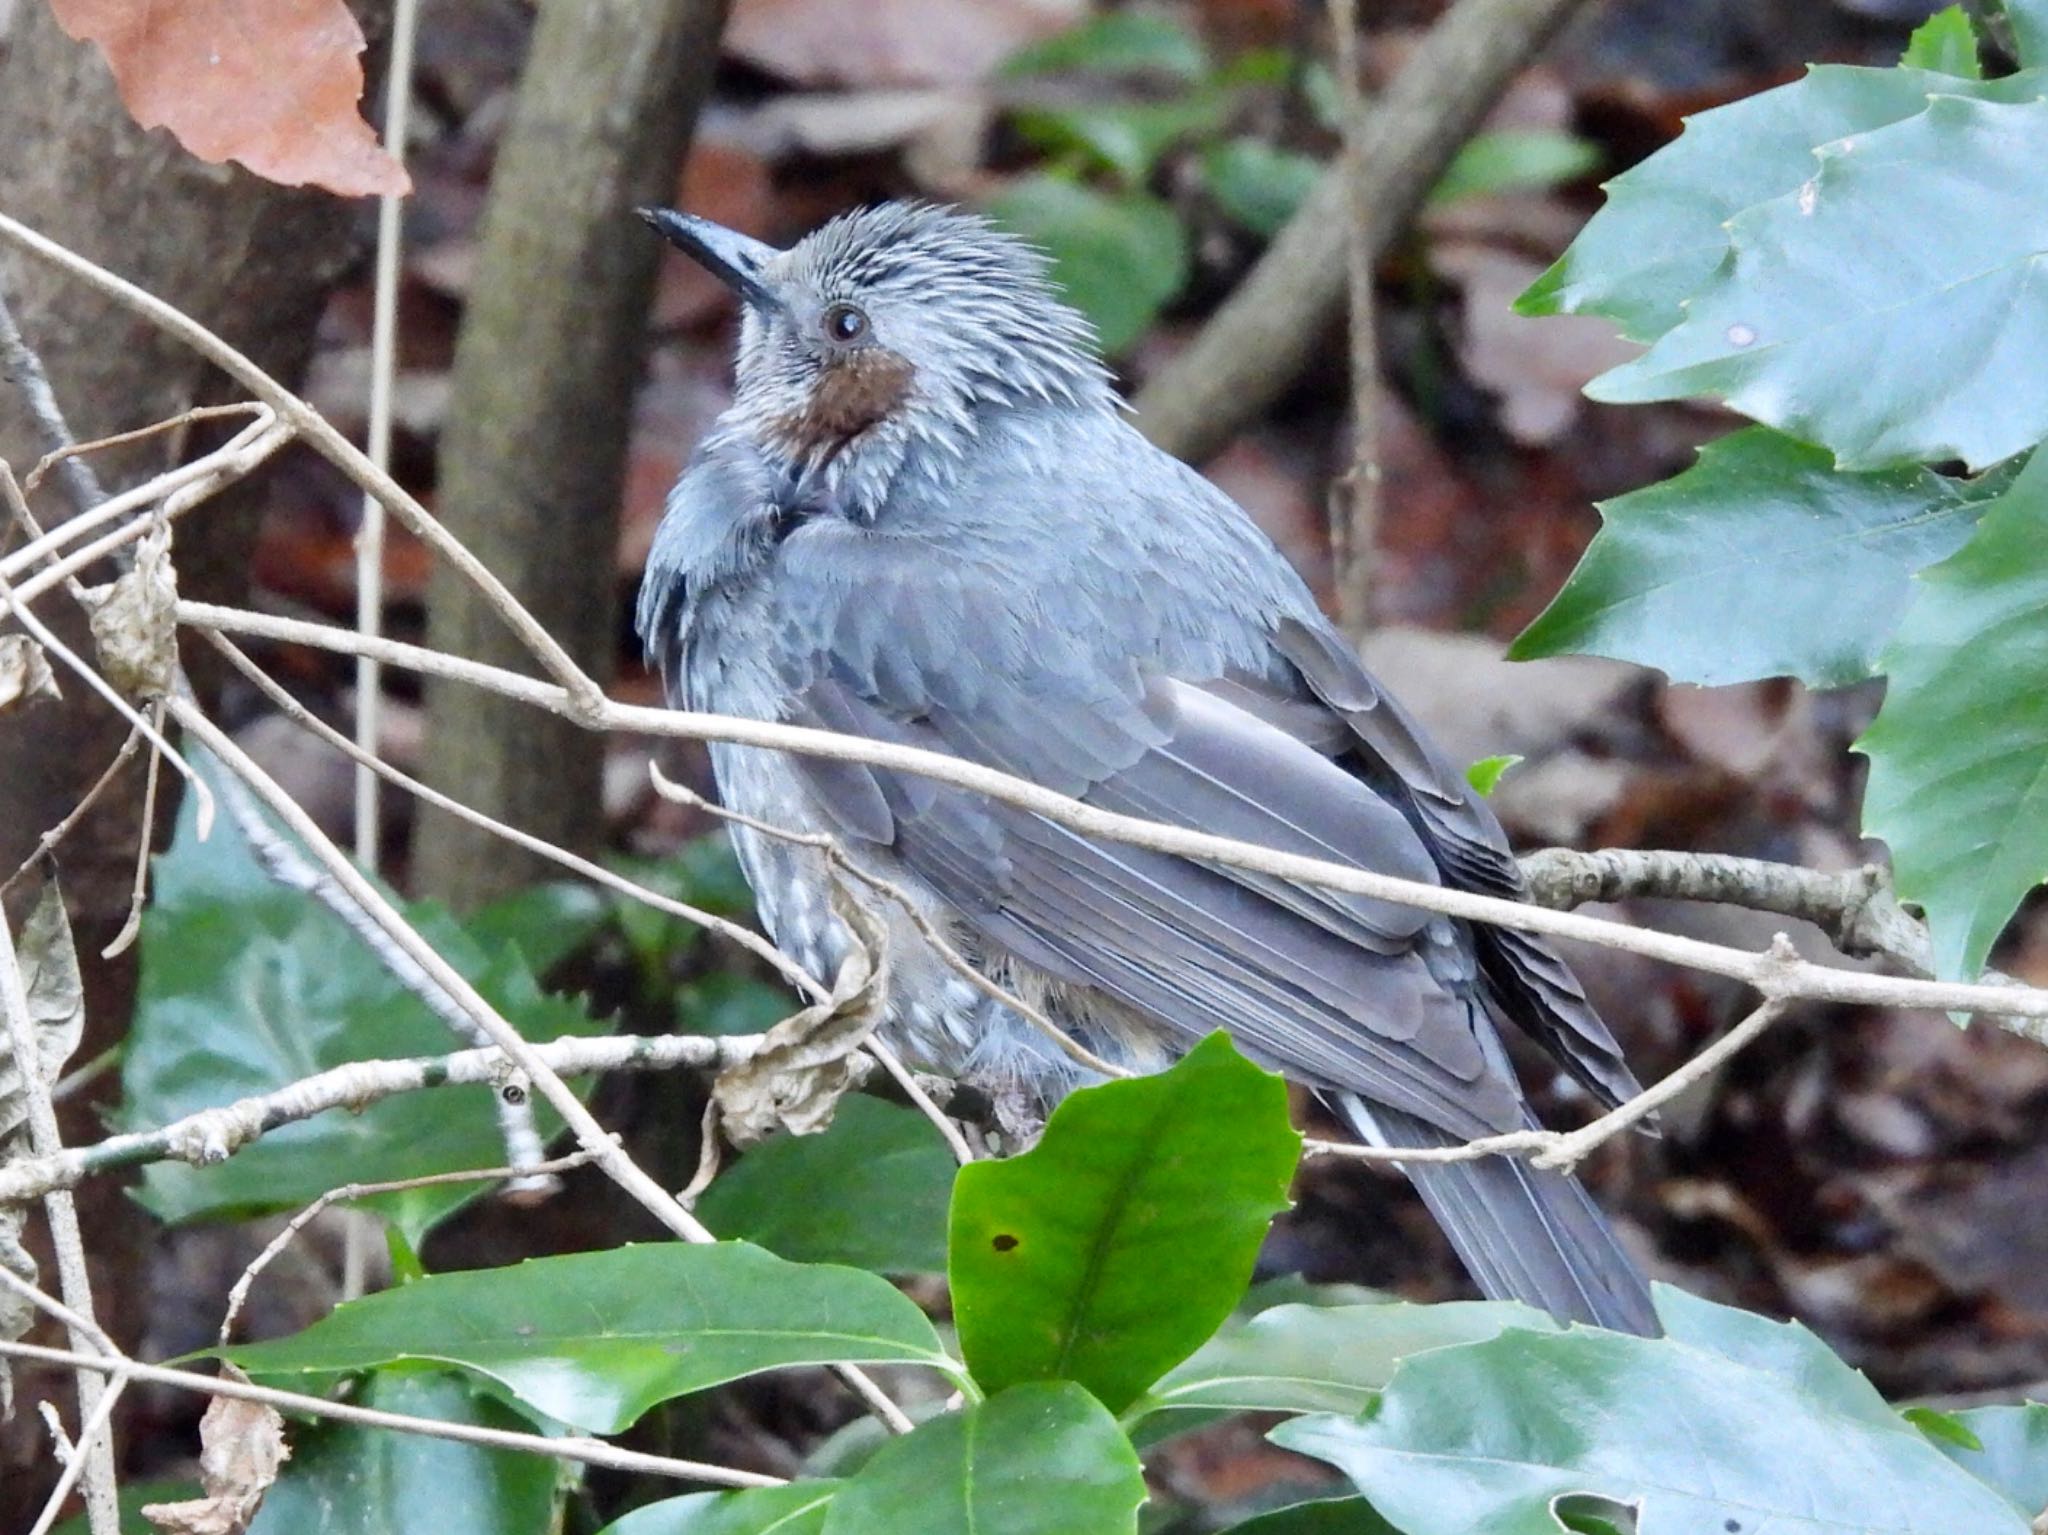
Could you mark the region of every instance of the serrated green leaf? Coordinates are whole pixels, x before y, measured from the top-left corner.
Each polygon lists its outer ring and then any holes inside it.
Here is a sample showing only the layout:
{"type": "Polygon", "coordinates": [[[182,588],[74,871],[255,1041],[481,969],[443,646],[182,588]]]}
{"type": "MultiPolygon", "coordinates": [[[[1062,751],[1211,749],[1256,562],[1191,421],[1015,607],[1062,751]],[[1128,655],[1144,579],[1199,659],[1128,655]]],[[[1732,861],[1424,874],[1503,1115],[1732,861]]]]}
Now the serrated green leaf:
{"type": "MultiPolygon", "coordinates": [[[[155,899],[143,919],[137,1010],[123,1062],[122,1125],[136,1129],[267,1092],[352,1060],[442,1054],[462,1043],[325,906],[269,877],[229,817],[220,818],[206,843],[197,842],[189,800],[171,848],[155,863],[155,899]]],[[[173,1162],[147,1168],[137,1197],[164,1221],[238,1217],[302,1206],[340,1182],[391,1180],[498,1164],[504,1155],[491,1089],[476,1085],[399,1095],[355,1113],[336,1111],[274,1129],[224,1163],[204,1168],[173,1162]]],[[[602,1033],[605,1026],[569,1000],[542,994],[529,965],[508,942],[488,950],[437,906],[422,902],[405,908],[417,930],[529,1039],[602,1033]]],[[[486,1183],[409,1190],[364,1203],[400,1224],[415,1247],[434,1224],[489,1189],[486,1183]]],[[[559,1124],[542,1104],[536,1110],[544,1135],[559,1124]]]]}
{"type": "Polygon", "coordinates": [[[947,1207],[957,1164],[923,1114],[856,1094],[841,1100],[830,1128],[814,1136],[779,1135],[748,1151],[732,1169],[721,1174],[698,1202],[698,1212],[710,1228],[724,1236],[753,1242],[791,1261],[844,1264],[883,1273],[943,1272],[945,1267],[947,1207]]]}
{"type": "Polygon", "coordinates": [[[1900,62],[1903,67],[1917,68],[1973,80],[1981,80],[1983,73],[1974,24],[1961,5],[1953,4],[1931,16],[1913,32],[1900,62]]]}
{"type": "Polygon", "coordinates": [[[1204,182],[1224,214],[1253,233],[1270,239],[1289,221],[1319,179],[1323,166],[1310,156],[1273,147],[1262,140],[1245,135],[1210,146],[1201,159],[1204,182]]]}
{"type": "Polygon", "coordinates": [[[1546,188],[1579,179],[1597,169],[1602,155],[1596,145],[1573,134],[1554,130],[1492,130],[1475,135],[1459,149],[1429,195],[1437,205],[1470,196],[1546,188]]]}
{"type": "Polygon", "coordinates": [[[1653,1285],[1655,1307],[1668,1339],[1712,1352],[1737,1363],[1781,1379],[1830,1412],[1888,1430],[1897,1429],[1900,1419],[1865,1376],[1844,1362],[1804,1325],[1794,1321],[1781,1322],[1740,1309],[1710,1302],[1661,1282],[1653,1285]]]}
{"type": "Polygon", "coordinates": [[[2003,496],[1986,509],[1973,538],[1955,556],[1920,573],[1914,596],[1881,663],[1891,679],[1884,705],[1856,748],[1870,758],[1862,829],[1890,846],[1899,897],[1922,908],[1930,927],[1937,973],[1946,978],[1975,977],[2021,898],[2048,874],[2048,455],[2036,454],[2003,496]]]}
{"type": "Polygon", "coordinates": [[[1034,1150],[1006,1161],[973,1163],[956,1178],[950,1221],[949,1275],[961,1347],[977,1381],[991,1392],[1024,1380],[1076,1380],[1116,1412],[1211,1336],[1241,1298],[1272,1215],[1284,1208],[1301,1141],[1288,1122],[1285,1084],[1246,1060],[1220,1032],[1207,1038],[1169,1071],[1080,1089],[1059,1104],[1034,1150]]]}
{"type": "Polygon", "coordinates": [[[1917,115],[1936,91],[1965,92],[1992,101],[2026,101],[2041,93],[2039,73],[1971,83],[1926,71],[1823,65],[1799,81],[1696,115],[1678,140],[1607,184],[1607,201],[1563,255],[1517,302],[1523,314],[1588,313],[1606,316],[1630,339],[1651,342],[1684,319],[1683,302],[1712,278],[1730,250],[1726,224],[1737,212],[1796,192],[1816,171],[1815,148],[1917,115]]]}
{"type": "Polygon", "coordinates": [[[2025,1405],[1980,1407],[1946,1415],[1978,1442],[1974,1448],[1957,1442],[1952,1436],[1937,1440],[1937,1447],[1976,1478],[2005,1495],[2018,1508],[2033,1514],[2048,1509],[2048,1406],[2029,1402],[2025,1405]]]}
{"type": "MultiPolygon", "coordinates": [[[[1896,1414],[1842,1410],[1829,1372],[1809,1365],[1792,1377],[1678,1339],[1649,1339],[1578,1328],[1550,1335],[1512,1330],[1491,1340],[1414,1355],[1362,1418],[1296,1418],[1272,1432],[1277,1443],[1338,1465],[1379,1512],[1407,1535],[1530,1535],[1555,1530],[1554,1502],[1579,1494],[1634,1506],[1640,1528],[1669,1535],[1720,1535],[1729,1528],[1789,1535],[2027,1535],[2029,1520],[2003,1497],[1960,1470],[1896,1414]],[[1802,1382],[1822,1380],[1818,1396],[1802,1382]]],[[[1735,1337],[1779,1364],[1795,1349],[1826,1352],[1811,1334],[1735,1337]]]]}
{"type": "Polygon", "coordinates": [[[800,1364],[906,1362],[953,1369],[924,1313],[885,1280],[850,1268],[792,1264],[742,1242],[700,1246],[677,1242],[530,1260],[512,1267],[435,1275],[340,1306],[326,1318],[294,1336],[224,1351],[253,1376],[275,1382],[416,1363],[458,1368],[539,1414],[597,1433],[619,1433],[658,1402],[751,1374],[800,1364]]]}
{"type": "Polygon", "coordinates": [[[912,1531],[957,1531],[983,1535],[1136,1535],[1138,1509],[1147,1495],[1138,1459],[1112,1418],[1086,1391],[1064,1381],[1017,1385],[977,1405],[933,1419],[879,1449],[833,1499],[824,1526],[825,1535],[903,1535],[912,1531]]]}
{"type": "Polygon", "coordinates": [[[1051,258],[1054,278],[1067,300],[1091,320],[1105,353],[1114,355],[1139,337],[1186,282],[1190,259],[1185,232],[1170,205],[1143,192],[1106,193],[1047,173],[1012,180],[986,207],[991,217],[1044,249],[1051,258]]]}
{"type": "Polygon", "coordinates": [[[1272,1511],[1228,1528],[1223,1535],[1402,1535],[1361,1498],[1342,1498],[1300,1503],[1272,1511]]]}
{"type": "Polygon", "coordinates": [[[831,1500],[842,1484],[836,1481],[805,1481],[784,1486],[723,1493],[701,1493],[666,1499],[641,1507],[604,1528],[598,1535],[821,1535],[831,1500]]]}
{"type": "Polygon", "coordinates": [[[1826,452],[1765,428],[1752,428],[1705,445],[1696,464],[1673,479],[1600,504],[1603,526],[1561,592],[1509,648],[1517,661],[1568,653],[1603,655],[1661,669],[1675,681],[1714,685],[1787,674],[1824,688],[1868,677],[1909,601],[1911,573],[1950,555],[1967,541],[1984,509],[2009,480],[2004,474],[1958,482],[1919,468],[1851,473],[1837,470],[1826,452]]]}
{"type": "Polygon", "coordinates": [[[1357,1413],[1384,1387],[1402,1359],[1429,1349],[1484,1340],[1510,1327],[1553,1331],[1557,1324],[1545,1314],[1521,1303],[1484,1301],[1421,1305],[1401,1302],[1340,1306],[1280,1305],[1218,1334],[1149,1389],[1132,1407],[1131,1415],[1171,1409],[1357,1413]]]}
{"type": "MultiPolygon", "coordinates": [[[[431,1530],[436,1535],[509,1535],[547,1530],[553,1523],[557,1471],[546,1459],[527,1454],[341,1422],[301,1426],[291,1437],[292,1454],[249,1529],[249,1535],[382,1535],[395,1530],[431,1530]]],[[[479,1396],[472,1384],[458,1376],[439,1372],[374,1375],[359,1401],[366,1407],[446,1422],[531,1432],[532,1425],[497,1402],[479,1396]]]]}
{"type": "Polygon", "coordinates": [[[1733,256],[1687,302],[1685,319],[1640,356],[1596,378],[1585,391],[1596,400],[1625,403],[1712,395],[1752,418],[1829,449],[1846,469],[1957,459],[1977,469],[2010,457],[2048,435],[2048,372],[2033,365],[2048,346],[2048,179],[2038,174],[2048,134],[2048,98],[2011,104],[1938,94],[1917,117],[1821,146],[1818,171],[1796,191],[1741,212],[1728,225],[1733,256]]]}
{"type": "Polygon", "coordinates": [[[1466,779],[1473,789],[1483,796],[1492,796],[1505,773],[1525,759],[1519,754],[1501,754],[1478,759],[1466,768],[1466,779]]]}
{"type": "Polygon", "coordinates": [[[1122,10],[1105,13],[1057,35],[1018,50],[1002,63],[998,74],[1009,79],[1070,72],[1112,76],[1157,75],[1193,82],[1204,77],[1210,68],[1207,54],[1198,38],[1177,21],[1149,12],[1122,10]]]}

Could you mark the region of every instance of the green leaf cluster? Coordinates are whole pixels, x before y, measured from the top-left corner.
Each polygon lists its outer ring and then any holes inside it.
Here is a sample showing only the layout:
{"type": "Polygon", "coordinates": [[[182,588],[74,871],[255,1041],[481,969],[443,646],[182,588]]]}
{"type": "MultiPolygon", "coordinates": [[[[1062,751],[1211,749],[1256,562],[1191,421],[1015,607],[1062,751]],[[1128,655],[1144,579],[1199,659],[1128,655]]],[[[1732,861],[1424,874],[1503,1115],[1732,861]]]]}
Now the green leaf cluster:
{"type": "Polygon", "coordinates": [[[1864,829],[1891,845],[1901,897],[1925,910],[1943,976],[1974,976],[2021,898],[2048,875],[2048,718],[2034,704],[2048,675],[2048,545],[2038,535],[2048,484],[2024,464],[2048,431],[2048,177],[2048,39],[2032,2],[2002,10],[2021,69],[1990,79],[1975,23],[1957,6],[1925,22],[1896,69],[1817,65],[1801,80],[1693,117],[1678,140],[1606,185],[1607,203],[1517,305],[1525,314],[1599,314],[1647,350],[1589,385],[1593,398],[1618,403],[1713,397],[1759,424],[1707,447],[1689,471],[1602,505],[1603,528],[1565,588],[1514,644],[1518,658],[1579,651],[1631,659],[1701,685],[1787,674],[1819,687],[1890,676],[1883,712],[1858,747],[1872,760],[1864,829]]]}
{"type": "MultiPolygon", "coordinates": [[[[1247,98],[1254,90],[1298,89],[1327,138],[1338,128],[1338,91],[1322,66],[1303,68],[1284,50],[1258,49],[1219,63],[1184,22],[1151,12],[1116,9],[1012,55],[1001,73],[1016,89],[1057,76],[1077,87],[1081,100],[1020,103],[1009,115],[1018,137],[1048,156],[1044,170],[1015,179],[989,201],[986,211],[1051,254],[1055,279],[1073,304],[1089,317],[1107,354],[1127,349],[1183,290],[1192,268],[1191,239],[1180,208],[1152,190],[1158,165],[1171,150],[1189,149],[1202,192],[1223,218],[1262,239],[1271,238],[1293,217],[1326,168],[1317,156],[1242,130],[1247,98]]],[[[1544,129],[1480,133],[1460,149],[1433,195],[1439,200],[1575,180],[1593,168],[1598,152],[1581,137],[1544,129]]]]}
{"type": "MultiPolygon", "coordinates": [[[[318,1393],[354,1377],[359,1400],[432,1418],[560,1432],[622,1434],[663,1403],[762,1371],[840,1363],[931,1369],[959,1396],[904,1435],[834,1459],[833,1473],[772,1488],[665,1498],[625,1514],[605,1535],[898,1535],[907,1530],[976,1530],[988,1535],[1136,1535],[1146,1495],[1143,1453],[1181,1428],[1238,1412],[1280,1415],[1275,1441],[1341,1470],[1355,1494],[1269,1510],[1236,1527],[1237,1535],[1434,1535],[1438,1532],[1620,1531],[1632,1506],[1648,1528],[1914,1531],[2020,1535],[2048,1492],[2048,1408],[1898,1414],[1810,1333],[1663,1290],[1658,1303],[1669,1337],[1650,1341],[1572,1327],[1516,1303],[1409,1304],[1285,1284],[1245,1292],[1255,1254],[1297,1163],[1284,1086],[1216,1035],[1167,1072],[1076,1091],[1055,1111],[1035,1149],[1008,1161],[895,1174],[950,1193],[946,1259],[958,1349],[901,1290],[871,1271],[923,1253],[848,1226],[846,1204],[884,1225],[899,1217],[879,1186],[832,1175],[828,1157],[755,1150],[740,1164],[758,1169],[723,1212],[809,1258],[796,1262],[746,1242],[648,1244],[426,1277],[342,1306],[299,1335],[224,1351],[256,1379],[318,1393]],[[767,1210],[771,1182],[790,1210],[767,1210]]],[[[403,1515],[447,1535],[511,1535],[559,1517],[559,1491],[529,1458],[335,1425],[305,1430],[257,1528],[354,1531],[403,1515]]],[[[900,1122],[845,1104],[838,1157],[916,1145],[900,1122]]]]}

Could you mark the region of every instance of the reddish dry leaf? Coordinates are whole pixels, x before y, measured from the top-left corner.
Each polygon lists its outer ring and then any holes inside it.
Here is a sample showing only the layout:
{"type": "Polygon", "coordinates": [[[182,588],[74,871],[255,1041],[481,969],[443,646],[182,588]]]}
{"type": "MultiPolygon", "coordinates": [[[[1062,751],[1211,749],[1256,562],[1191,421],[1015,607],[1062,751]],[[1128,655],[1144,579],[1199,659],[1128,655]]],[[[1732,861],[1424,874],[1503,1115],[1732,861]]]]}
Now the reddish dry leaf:
{"type": "Polygon", "coordinates": [[[407,193],[411,182],[357,110],[364,89],[363,34],[343,0],[63,0],[51,0],[58,21],[72,37],[98,45],[112,70],[125,106],[143,128],[167,127],[188,150],[209,163],[234,159],[261,177],[286,185],[316,185],[346,196],[407,193]]]}

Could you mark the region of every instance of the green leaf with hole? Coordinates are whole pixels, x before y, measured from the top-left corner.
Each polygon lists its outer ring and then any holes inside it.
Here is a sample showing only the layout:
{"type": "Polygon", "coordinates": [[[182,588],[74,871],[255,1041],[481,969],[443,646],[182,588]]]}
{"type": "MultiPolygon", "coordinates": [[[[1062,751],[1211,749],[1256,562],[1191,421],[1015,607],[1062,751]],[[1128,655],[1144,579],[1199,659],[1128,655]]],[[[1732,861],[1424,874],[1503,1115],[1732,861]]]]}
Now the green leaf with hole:
{"type": "Polygon", "coordinates": [[[1145,192],[1106,192],[1048,173],[1014,179],[986,206],[991,218],[1044,249],[1052,259],[1053,277],[1066,299],[1089,318],[1106,353],[1114,355],[1137,339],[1184,286],[1191,261],[1185,231],[1171,206],[1145,192]]]}
{"type": "Polygon", "coordinates": [[[1735,1356],[1684,1338],[1645,1339],[1583,1328],[1546,1333],[1509,1330],[1490,1340],[1414,1354],[1362,1416],[1295,1418],[1272,1432],[1277,1443],[1339,1466],[1378,1512],[1407,1535],[1531,1535],[1558,1528],[1551,1510],[1559,1499],[1597,1498],[1632,1506],[1643,1531],[1714,1535],[1730,1530],[1772,1535],[2027,1535],[2031,1515],[1953,1463],[1894,1412],[1873,1410],[1841,1381],[1849,1372],[1809,1333],[1731,1323],[1706,1329],[1733,1347],[1735,1356]]]}
{"type": "Polygon", "coordinates": [[[1221,1032],[1208,1037],[1170,1070],[1077,1090],[1058,1105],[1035,1149],[1015,1158],[966,1166],[956,1179],[950,1222],[949,1275],[961,1348],[978,1383],[991,1392],[1022,1381],[1059,1379],[1079,1382],[1117,1412],[1215,1332],[1242,1297],[1270,1217],[1284,1207],[1301,1140],[1288,1121],[1285,1083],[1245,1060],[1221,1032]]]}
{"type": "Polygon", "coordinates": [[[1918,116],[1820,146],[1815,172],[1794,191],[1736,214],[1727,231],[1733,254],[1686,302],[1686,317],[1642,355],[1596,378],[1585,391],[1596,400],[1626,403],[1710,395],[1758,421],[1829,449],[1846,470],[1956,459],[1975,469],[2002,461],[2048,436],[2048,370],[2036,365],[2048,342],[2048,178],[2039,174],[2048,134],[2048,98],[2008,103],[1936,94],[1918,116]]]}
{"type": "Polygon", "coordinates": [[[1017,1385],[979,1404],[935,1418],[878,1450],[832,1500],[823,1535],[903,1535],[915,1531],[971,1532],[975,1535],[1137,1535],[1137,1511],[1147,1495],[1138,1459],[1113,1419],[1086,1391],[1064,1382],[1017,1385]]]}
{"type": "Polygon", "coordinates": [[[1490,1338],[1510,1327],[1547,1332],[1558,1325],[1546,1314],[1516,1302],[1479,1301],[1425,1305],[1397,1302],[1342,1306],[1280,1305],[1224,1330],[1162,1378],[1131,1406],[1128,1416],[1173,1409],[1356,1413],[1384,1388],[1401,1360],[1426,1350],[1490,1338]]]}
{"type": "Polygon", "coordinates": [[[1920,573],[1914,597],[1881,664],[1891,680],[1880,714],[1856,745],[1870,760],[1862,829],[1890,846],[1899,897],[1922,908],[1930,926],[1937,972],[1947,978],[1975,976],[2021,899],[2048,874],[2048,455],[2036,454],[2002,497],[1986,510],[1972,540],[1949,559],[1920,573]]]}
{"type": "Polygon", "coordinates": [[[1596,169],[1601,159],[1599,148],[1587,140],[1558,130],[1493,130],[1473,136],[1459,149],[1429,195],[1439,205],[1472,196],[1552,187],[1584,177],[1596,169]]]}
{"type": "Polygon", "coordinates": [[[1211,146],[1202,156],[1203,179],[1222,213],[1253,233],[1271,239],[1291,219],[1323,173],[1321,162],[1298,152],[1276,148],[1259,139],[1248,136],[1233,138],[1211,146]]]}
{"type": "Polygon", "coordinates": [[[1983,72],[1974,25],[1963,7],[1957,3],[1937,12],[1916,28],[1901,59],[1901,65],[1973,80],[1982,79],[1983,72]]]}
{"type": "Polygon", "coordinates": [[[1209,61],[1200,40],[1182,24],[1168,17],[1149,12],[1122,10],[1105,13],[1055,36],[1019,49],[1003,62],[999,72],[1005,78],[1074,73],[1121,77],[1152,75],[1194,82],[1208,75],[1209,61]]]}
{"type": "MultiPolygon", "coordinates": [[[[229,816],[220,816],[205,844],[197,840],[189,798],[172,845],[154,864],[154,899],[144,915],[137,1010],[123,1061],[122,1128],[148,1128],[209,1108],[277,1090],[304,1077],[356,1060],[443,1054],[466,1045],[330,911],[311,896],[273,880],[229,816]]],[[[146,1168],[137,1197],[166,1222],[243,1217],[302,1206],[345,1179],[380,1181],[501,1164],[505,1155],[491,1088],[477,1084],[399,1095],[353,1113],[337,1110],[271,1130],[226,1162],[207,1167],[162,1162],[146,1168]]],[[[573,1001],[541,992],[534,971],[589,936],[603,917],[601,906],[551,893],[481,912],[472,930],[428,902],[404,908],[417,930],[520,1031],[532,1039],[603,1033],[606,1027],[573,1001]],[[552,932],[536,933],[532,901],[551,912],[552,932]]],[[[401,1226],[415,1248],[434,1225],[490,1187],[482,1183],[410,1190],[364,1202],[401,1226]]],[[[559,1125],[543,1104],[536,1109],[544,1135],[559,1125]]]]}
{"type": "Polygon", "coordinates": [[[1658,668],[1677,681],[1713,685],[1787,674],[1823,688],[1869,677],[1910,599],[1912,573],[1953,553],[1967,541],[1984,509],[2011,480],[2006,472],[1957,481],[1921,468],[1838,472],[1827,452],[1765,428],[1751,428],[1707,444],[1693,467],[1673,479],[1600,504],[1603,526],[1558,596],[1516,640],[1508,653],[1517,661],[1567,653],[1603,655],[1658,668]]]}
{"type": "Polygon", "coordinates": [[[819,1135],[778,1135],[747,1151],[736,1166],[718,1176],[696,1207],[708,1226],[723,1236],[750,1241],[793,1261],[839,1263],[885,1273],[944,1272],[947,1208],[956,1169],[954,1158],[924,1114],[864,1096],[851,1094],[839,1103],[832,1125],[819,1135]]]}
{"type": "MultiPolygon", "coordinates": [[[[1965,92],[1988,101],[2029,101],[2043,89],[2040,74],[2016,75],[1999,81],[1972,82],[1922,70],[1822,65],[1796,82],[1693,116],[1681,138],[1606,184],[1607,201],[1560,258],[1516,303],[1524,314],[1589,313],[1608,317],[1631,339],[1650,342],[1684,320],[1683,302],[1713,278],[1731,249],[1727,223],[1742,211],[1794,193],[1817,171],[1816,148],[1922,114],[1934,92],[1965,92]]],[[[1923,232],[1923,221],[1898,209],[1898,228],[1923,232]]],[[[1972,213],[1971,225],[1989,222],[1989,212],[1972,213]]]]}
{"type": "Polygon", "coordinates": [[[699,1493],[653,1502],[629,1513],[601,1531],[599,1535],[821,1535],[831,1500],[842,1484],[836,1481],[803,1481],[784,1486],[723,1493],[699,1493]]]}
{"type": "MultiPolygon", "coordinates": [[[[318,1422],[297,1428],[291,1435],[291,1457],[262,1503],[248,1535],[381,1535],[394,1530],[432,1530],[437,1535],[498,1535],[550,1529],[555,1516],[557,1470],[546,1459],[527,1454],[341,1422],[318,1422]]],[[[358,1401],[378,1410],[470,1426],[531,1432],[533,1426],[456,1375],[437,1372],[374,1375],[358,1401]]]]}
{"type": "Polygon", "coordinates": [[[838,1363],[916,1363],[954,1370],[923,1312],[885,1280],[851,1268],[793,1264],[742,1242],[699,1246],[674,1242],[531,1260],[511,1267],[436,1275],[349,1303],[295,1336],[224,1351],[253,1376],[276,1383],[411,1363],[456,1367],[537,1413],[595,1433],[619,1433],[655,1403],[744,1376],[794,1365],[838,1363]]]}
{"type": "Polygon", "coordinates": [[[1936,1440],[1938,1448],[1971,1474],[2008,1497],[2023,1510],[2048,1510],[2048,1407],[2036,1402],[2021,1405],[1974,1408],[1946,1415],[1976,1442],[1974,1447],[1950,1435],[1936,1440]]]}

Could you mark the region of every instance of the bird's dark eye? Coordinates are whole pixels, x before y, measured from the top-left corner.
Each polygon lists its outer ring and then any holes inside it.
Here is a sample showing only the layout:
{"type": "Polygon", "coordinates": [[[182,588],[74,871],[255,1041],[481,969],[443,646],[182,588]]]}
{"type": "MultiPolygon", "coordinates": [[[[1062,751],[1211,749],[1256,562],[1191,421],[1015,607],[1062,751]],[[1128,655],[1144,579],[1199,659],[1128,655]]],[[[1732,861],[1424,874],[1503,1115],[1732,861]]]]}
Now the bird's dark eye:
{"type": "Polygon", "coordinates": [[[858,341],[867,333],[869,323],[864,311],[850,304],[838,303],[826,308],[822,318],[823,332],[829,340],[843,345],[858,341]]]}

